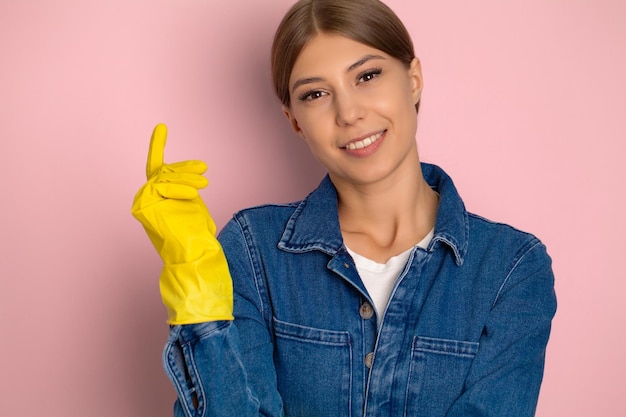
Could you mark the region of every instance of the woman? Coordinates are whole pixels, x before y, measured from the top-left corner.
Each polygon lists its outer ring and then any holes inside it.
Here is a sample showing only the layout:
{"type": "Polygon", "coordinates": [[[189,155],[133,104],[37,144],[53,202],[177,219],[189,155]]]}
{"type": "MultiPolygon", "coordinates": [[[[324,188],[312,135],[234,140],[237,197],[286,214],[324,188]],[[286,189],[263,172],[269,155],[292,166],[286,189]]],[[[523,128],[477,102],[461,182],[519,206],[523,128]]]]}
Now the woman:
{"type": "Polygon", "coordinates": [[[301,202],[252,208],[237,213],[215,240],[213,223],[196,190],[206,185],[203,163],[195,161],[163,165],[164,126],[154,129],[147,171],[149,182],[138,192],[133,209],[165,262],[160,287],[172,327],[164,355],[164,365],[179,394],[174,413],[179,416],[533,416],[543,372],[545,348],[556,306],[550,260],[543,245],[534,236],[466,212],[450,178],[439,167],[420,163],[415,138],[422,83],[421,69],[407,31],[393,12],[376,0],[301,0],[292,7],[278,27],[272,50],[273,83],[289,123],[329,172],[318,188],[301,202]]]}

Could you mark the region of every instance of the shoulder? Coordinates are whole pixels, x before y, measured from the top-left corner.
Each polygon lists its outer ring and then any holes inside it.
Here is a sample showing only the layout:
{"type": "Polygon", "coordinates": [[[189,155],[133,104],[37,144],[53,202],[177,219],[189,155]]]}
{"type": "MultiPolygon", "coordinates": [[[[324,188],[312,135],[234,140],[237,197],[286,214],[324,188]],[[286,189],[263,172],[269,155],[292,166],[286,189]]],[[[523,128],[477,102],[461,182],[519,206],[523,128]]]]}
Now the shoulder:
{"type": "Polygon", "coordinates": [[[474,232],[474,238],[485,239],[489,238],[514,242],[534,244],[540,242],[539,238],[531,232],[520,229],[510,224],[501,222],[495,221],[474,213],[468,211],[468,228],[474,232]]]}
{"type": "Polygon", "coordinates": [[[269,235],[282,234],[289,219],[301,202],[292,202],[294,203],[276,204],[266,204],[247,208],[236,212],[224,227],[220,233],[220,240],[230,235],[246,233],[255,233],[269,235]]]}
{"type": "Polygon", "coordinates": [[[267,204],[250,207],[239,211],[234,214],[232,221],[244,222],[248,223],[263,222],[270,220],[288,219],[302,202],[303,201],[298,201],[294,202],[281,204],[267,204]]]}
{"type": "Polygon", "coordinates": [[[509,224],[494,221],[473,213],[468,213],[469,255],[476,261],[489,259],[508,269],[515,269],[520,262],[529,262],[550,267],[551,261],[544,243],[534,234],[519,229],[509,224]]]}
{"type": "Polygon", "coordinates": [[[489,237],[517,241],[539,241],[539,239],[533,234],[506,223],[495,221],[471,212],[467,212],[468,218],[468,225],[469,229],[474,231],[475,238],[485,238],[489,237]]]}

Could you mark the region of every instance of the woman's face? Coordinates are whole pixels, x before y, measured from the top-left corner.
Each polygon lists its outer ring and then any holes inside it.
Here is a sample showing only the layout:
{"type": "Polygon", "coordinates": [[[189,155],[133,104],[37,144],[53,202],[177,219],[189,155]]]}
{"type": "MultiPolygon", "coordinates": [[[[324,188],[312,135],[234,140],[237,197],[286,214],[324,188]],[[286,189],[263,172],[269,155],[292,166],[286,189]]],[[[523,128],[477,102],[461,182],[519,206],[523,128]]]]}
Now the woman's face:
{"type": "Polygon", "coordinates": [[[339,35],[319,34],[304,47],[293,68],[289,83],[291,104],[283,109],[293,128],[307,143],[315,157],[325,165],[334,181],[344,181],[354,184],[364,184],[379,181],[398,173],[404,165],[416,163],[417,153],[415,138],[417,125],[415,104],[419,101],[422,89],[422,77],[419,61],[415,58],[409,68],[400,61],[379,50],[339,35]]]}

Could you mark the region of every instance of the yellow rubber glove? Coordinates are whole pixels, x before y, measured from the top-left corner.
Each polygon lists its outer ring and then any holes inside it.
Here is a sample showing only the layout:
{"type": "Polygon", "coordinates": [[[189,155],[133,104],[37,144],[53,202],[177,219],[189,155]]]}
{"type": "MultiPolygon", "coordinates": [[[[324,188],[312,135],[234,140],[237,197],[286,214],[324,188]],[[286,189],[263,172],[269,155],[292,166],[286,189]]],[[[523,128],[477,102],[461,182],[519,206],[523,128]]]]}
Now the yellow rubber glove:
{"type": "Polygon", "coordinates": [[[197,191],[208,183],[203,174],[207,167],[202,161],[185,161],[166,165],[163,160],[167,131],[166,125],[158,124],[152,134],[146,169],[148,182],[136,193],[132,209],[133,216],[140,221],[164,263],[160,279],[160,289],[163,301],[168,311],[168,323],[176,325],[222,320],[232,320],[233,300],[232,282],[226,259],[220,244],[215,237],[215,224],[197,191]]]}

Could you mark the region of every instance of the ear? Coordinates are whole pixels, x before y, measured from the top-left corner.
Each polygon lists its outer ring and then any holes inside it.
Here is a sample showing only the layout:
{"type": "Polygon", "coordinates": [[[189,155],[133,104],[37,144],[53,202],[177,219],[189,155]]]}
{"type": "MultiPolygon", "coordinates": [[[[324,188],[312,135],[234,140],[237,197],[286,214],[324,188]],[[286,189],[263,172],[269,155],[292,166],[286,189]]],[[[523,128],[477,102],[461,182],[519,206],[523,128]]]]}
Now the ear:
{"type": "Polygon", "coordinates": [[[300,136],[303,137],[303,133],[298,123],[290,109],[287,106],[283,105],[282,107],[282,111],[285,116],[288,120],[291,127],[294,132],[300,136]]]}
{"type": "Polygon", "coordinates": [[[414,104],[417,104],[420,100],[423,87],[423,80],[421,68],[421,64],[418,58],[416,56],[411,62],[409,66],[408,73],[411,85],[411,92],[413,99],[414,104]]]}

